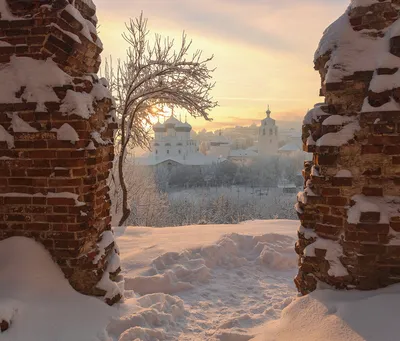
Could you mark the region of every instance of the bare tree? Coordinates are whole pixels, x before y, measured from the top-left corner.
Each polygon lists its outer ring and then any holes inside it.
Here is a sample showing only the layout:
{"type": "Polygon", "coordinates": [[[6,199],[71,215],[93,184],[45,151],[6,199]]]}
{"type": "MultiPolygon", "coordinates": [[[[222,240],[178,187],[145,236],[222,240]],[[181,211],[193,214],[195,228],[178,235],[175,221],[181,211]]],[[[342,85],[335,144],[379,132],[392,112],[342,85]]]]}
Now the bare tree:
{"type": "Polygon", "coordinates": [[[138,146],[144,148],[149,148],[151,120],[164,106],[174,106],[186,110],[190,115],[210,120],[209,111],[218,105],[209,94],[215,85],[212,81],[212,74],[215,69],[210,69],[209,63],[214,57],[202,58],[202,51],[198,50],[190,54],[192,42],[188,40],[186,34],[182,33],[182,40],[178,46],[173,39],[156,34],[152,40],[147,27],[147,19],[141,14],[139,18],[133,19],[126,26],[127,32],[122,35],[129,44],[125,61],[119,60],[114,68],[112,60],[106,62],[105,75],[116,101],[116,112],[120,122],[120,128],[116,137],[117,145],[117,171],[118,183],[122,192],[122,216],[118,224],[122,225],[130,215],[130,209],[128,201],[128,192],[124,177],[124,163],[128,149],[138,146]]]}

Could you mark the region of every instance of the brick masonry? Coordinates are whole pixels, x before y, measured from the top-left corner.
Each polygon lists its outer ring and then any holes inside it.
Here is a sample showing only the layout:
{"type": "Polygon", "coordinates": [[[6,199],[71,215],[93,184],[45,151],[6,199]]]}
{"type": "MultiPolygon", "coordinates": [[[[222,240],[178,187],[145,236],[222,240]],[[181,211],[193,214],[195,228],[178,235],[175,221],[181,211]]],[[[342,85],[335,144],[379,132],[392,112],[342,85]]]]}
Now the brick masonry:
{"type": "Polygon", "coordinates": [[[59,85],[50,84],[47,90],[52,100],[39,103],[39,99],[31,95],[23,78],[20,88],[10,100],[0,101],[0,133],[3,129],[3,137],[0,141],[0,239],[18,236],[34,238],[45,246],[75,289],[85,294],[103,296],[110,305],[122,298],[118,290],[110,294],[105,283],[119,280],[120,267],[109,267],[111,257],[118,257],[116,248],[110,234],[110,199],[107,181],[114,157],[113,134],[117,126],[113,117],[113,103],[105,82],[96,76],[100,63],[101,43],[94,28],[97,23],[94,4],[87,0],[36,0],[32,1],[6,0],[7,13],[0,13],[0,72],[14,63],[23,63],[28,59],[39,65],[50,61],[65,77],[59,85]],[[75,132],[78,136],[71,141],[59,134],[63,126],[75,132]],[[80,100],[72,100],[79,97],[86,99],[87,107],[82,112],[78,110],[80,100]],[[15,120],[26,122],[22,125],[15,124],[15,120]],[[71,108],[68,103],[77,106],[71,108]],[[103,285],[97,284],[102,280],[103,285]]]}
{"type": "MultiPolygon", "coordinates": [[[[340,289],[374,289],[400,282],[400,245],[398,241],[400,228],[400,89],[390,76],[397,77],[400,64],[400,34],[394,24],[399,18],[400,0],[378,1],[363,7],[351,4],[345,15],[352,30],[373,41],[384,41],[382,54],[367,50],[355,56],[362,63],[363,58],[372,58],[377,68],[358,70],[342,75],[340,80],[329,81],[328,72],[349,69],[348,59],[337,52],[340,41],[315,59],[315,68],[321,75],[321,95],[325,97],[325,102],[316,106],[306,117],[303,127],[304,150],[313,154],[313,161],[304,163],[305,192],[298,195],[297,209],[302,226],[299,230],[296,251],[299,255],[299,270],[295,282],[301,294],[306,294],[316,289],[318,282],[323,282],[340,289]],[[326,143],[328,134],[334,134],[353,127],[353,132],[344,144],[326,143]],[[385,89],[377,91],[377,81],[387,77],[385,89]]],[[[348,33],[342,37],[349,38],[348,33]]]]}

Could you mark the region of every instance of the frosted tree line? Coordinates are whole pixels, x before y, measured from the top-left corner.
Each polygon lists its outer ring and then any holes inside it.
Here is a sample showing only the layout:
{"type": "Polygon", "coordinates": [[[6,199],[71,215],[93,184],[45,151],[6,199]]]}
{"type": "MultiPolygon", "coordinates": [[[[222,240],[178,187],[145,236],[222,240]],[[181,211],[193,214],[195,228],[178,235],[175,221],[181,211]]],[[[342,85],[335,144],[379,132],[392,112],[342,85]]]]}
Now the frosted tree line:
{"type": "MultiPolygon", "coordinates": [[[[257,219],[297,219],[294,207],[296,193],[288,194],[278,187],[282,180],[294,182],[301,181],[298,174],[301,167],[301,160],[288,157],[278,158],[272,157],[263,161],[256,162],[248,166],[241,166],[231,163],[226,163],[198,168],[181,166],[173,169],[144,167],[138,166],[133,161],[125,164],[125,178],[128,194],[128,204],[131,212],[126,222],[127,225],[163,227],[198,224],[228,224],[257,219]]],[[[113,199],[113,216],[120,217],[121,211],[122,194],[118,187],[111,183],[113,199]]]]}

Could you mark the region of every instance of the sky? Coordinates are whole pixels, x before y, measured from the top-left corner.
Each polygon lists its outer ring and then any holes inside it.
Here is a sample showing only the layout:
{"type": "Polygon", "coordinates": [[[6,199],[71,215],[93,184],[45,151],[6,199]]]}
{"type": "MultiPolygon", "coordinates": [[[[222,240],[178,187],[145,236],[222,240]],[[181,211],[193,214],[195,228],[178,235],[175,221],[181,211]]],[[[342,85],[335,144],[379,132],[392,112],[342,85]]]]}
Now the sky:
{"type": "Polygon", "coordinates": [[[313,56],[325,28],[345,11],[349,0],[176,0],[96,0],[100,36],[104,45],[103,59],[110,54],[114,58],[124,58],[127,45],[121,36],[125,29],[125,22],[140,15],[141,11],[149,21],[148,26],[152,32],[180,40],[183,29],[193,41],[193,46],[204,51],[205,56],[215,55],[210,66],[217,68],[213,75],[216,86],[211,94],[220,105],[211,112],[212,123],[200,118],[188,120],[196,130],[204,129],[211,130],[232,126],[256,124],[265,117],[265,112],[269,103],[273,116],[282,128],[299,128],[306,110],[322,99],[318,96],[320,85],[319,75],[313,68],[313,56]]]}

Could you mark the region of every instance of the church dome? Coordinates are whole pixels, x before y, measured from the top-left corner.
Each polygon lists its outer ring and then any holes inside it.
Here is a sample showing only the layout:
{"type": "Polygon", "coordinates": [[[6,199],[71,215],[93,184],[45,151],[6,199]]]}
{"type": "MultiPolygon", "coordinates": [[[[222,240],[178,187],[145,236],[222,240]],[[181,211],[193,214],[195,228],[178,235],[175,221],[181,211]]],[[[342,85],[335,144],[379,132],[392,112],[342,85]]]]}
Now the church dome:
{"type": "Polygon", "coordinates": [[[165,132],[166,130],[166,129],[165,125],[159,122],[157,122],[157,123],[153,125],[153,130],[156,132],[165,132]]]}
{"type": "Polygon", "coordinates": [[[172,116],[168,118],[165,123],[165,127],[168,129],[169,128],[175,128],[175,126],[181,123],[181,122],[172,115],[170,115],[172,116]]]}
{"type": "Polygon", "coordinates": [[[188,123],[187,122],[183,123],[184,122],[178,122],[180,123],[175,126],[175,130],[181,132],[190,132],[192,130],[192,126],[188,123]]]}

